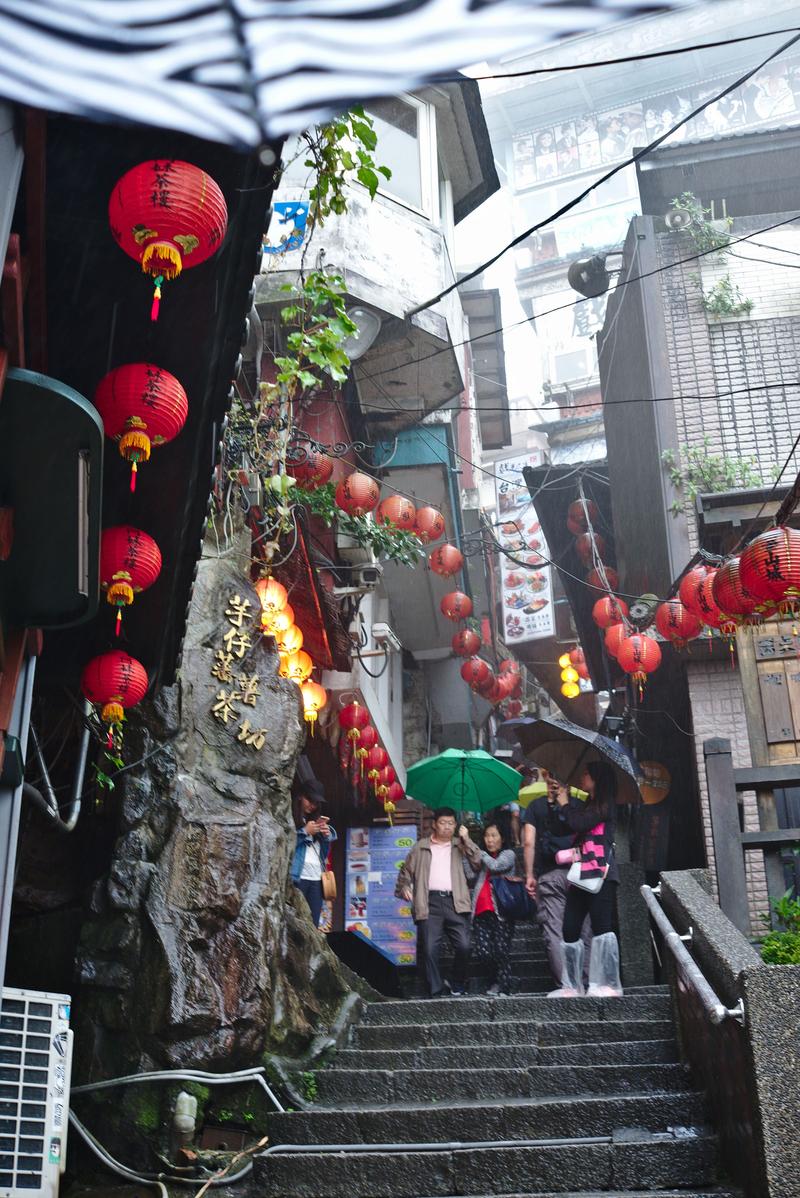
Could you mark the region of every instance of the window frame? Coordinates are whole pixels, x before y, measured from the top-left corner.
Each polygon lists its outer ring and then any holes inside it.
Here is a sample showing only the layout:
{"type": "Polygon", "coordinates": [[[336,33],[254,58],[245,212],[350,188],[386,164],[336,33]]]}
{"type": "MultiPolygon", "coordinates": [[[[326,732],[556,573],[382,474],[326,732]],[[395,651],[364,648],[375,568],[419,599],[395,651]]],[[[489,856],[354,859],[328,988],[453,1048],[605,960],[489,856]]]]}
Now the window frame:
{"type": "MultiPolygon", "coordinates": [[[[401,93],[394,98],[407,104],[417,112],[417,136],[420,177],[421,207],[391,191],[391,182],[381,175],[377,195],[414,213],[435,224],[439,223],[440,217],[436,114],[435,105],[407,93],[401,93]]],[[[375,154],[376,163],[381,164],[379,139],[375,154]]],[[[364,105],[366,114],[373,116],[371,109],[368,103],[364,105]]]]}

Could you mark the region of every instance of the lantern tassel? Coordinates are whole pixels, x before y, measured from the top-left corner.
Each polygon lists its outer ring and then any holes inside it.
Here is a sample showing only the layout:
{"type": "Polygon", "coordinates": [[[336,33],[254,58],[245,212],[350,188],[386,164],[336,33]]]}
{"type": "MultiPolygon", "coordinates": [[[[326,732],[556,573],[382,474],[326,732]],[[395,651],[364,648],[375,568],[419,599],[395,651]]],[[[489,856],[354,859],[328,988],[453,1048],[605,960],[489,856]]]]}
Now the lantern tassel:
{"type": "Polygon", "coordinates": [[[133,459],[131,467],[130,486],[130,491],[133,493],[136,489],[136,482],[138,470],[138,465],[136,459],[133,459]]]}
{"type": "Polygon", "coordinates": [[[164,275],[158,275],[154,281],[154,290],[150,316],[151,322],[156,322],[159,316],[161,293],[161,286],[164,280],[164,275]]]}
{"type": "Polygon", "coordinates": [[[116,615],[115,628],[115,634],[118,638],[120,636],[122,617],[122,608],[118,607],[116,615]]]}

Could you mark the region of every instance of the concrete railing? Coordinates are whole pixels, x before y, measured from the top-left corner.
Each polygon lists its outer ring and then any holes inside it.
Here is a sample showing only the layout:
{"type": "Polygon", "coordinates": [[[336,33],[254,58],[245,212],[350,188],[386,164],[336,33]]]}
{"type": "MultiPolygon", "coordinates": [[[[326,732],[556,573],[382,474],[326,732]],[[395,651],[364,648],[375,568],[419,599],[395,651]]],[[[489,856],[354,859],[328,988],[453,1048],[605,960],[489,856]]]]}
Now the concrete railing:
{"type": "Polygon", "coordinates": [[[682,973],[672,953],[662,953],[677,1015],[682,1055],[706,1091],[720,1137],[724,1169],[743,1187],[748,1198],[800,1198],[800,980],[800,966],[767,965],[712,898],[707,876],[702,870],[661,874],[660,902],[666,917],[679,934],[692,929],[689,952],[718,997],[731,1010],[743,1003],[744,1025],[729,1017],[717,1023],[710,1020],[696,989],[682,973]]]}

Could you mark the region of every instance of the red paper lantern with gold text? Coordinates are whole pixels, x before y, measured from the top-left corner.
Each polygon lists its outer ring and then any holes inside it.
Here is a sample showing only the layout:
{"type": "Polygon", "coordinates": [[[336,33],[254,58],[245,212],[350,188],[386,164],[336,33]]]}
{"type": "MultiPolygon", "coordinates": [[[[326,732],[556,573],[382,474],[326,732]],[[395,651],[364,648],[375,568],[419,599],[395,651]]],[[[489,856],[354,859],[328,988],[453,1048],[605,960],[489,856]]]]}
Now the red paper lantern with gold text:
{"type": "Polygon", "coordinates": [[[477,656],[473,656],[463,663],[460,672],[462,679],[475,691],[480,692],[480,689],[492,675],[490,667],[485,660],[477,656]]]}
{"type": "Polygon", "coordinates": [[[445,533],[445,521],[443,515],[435,508],[427,506],[417,509],[413,530],[417,537],[425,544],[438,540],[445,533]]]}
{"type": "Polygon", "coordinates": [[[617,660],[624,671],[632,676],[634,682],[638,683],[639,693],[641,699],[647,675],[656,670],[661,663],[662,657],[661,650],[657,642],[652,638],[635,632],[621,642],[617,655],[617,660]]]}
{"type": "Polygon", "coordinates": [[[405,798],[405,792],[402,786],[399,782],[395,781],[389,785],[387,797],[388,802],[396,805],[399,802],[405,798]]]}
{"type": "Polygon", "coordinates": [[[510,697],[515,686],[516,682],[515,676],[509,673],[499,674],[497,681],[498,692],[502,701],[510,697]]]}
{"type": "Polygon", "coordinates": [[[366,707],[356,701],[343,706],[338,714],[338,721],[340,726],[353,746],[357,744],[361,730],[366,728],[369,723],[369,713],[366,707]]]}
{"type": "Polygon", "coordinates": [[[598,534],[585,532],[581,534],[576,538],[575,547],[578,556],[585,565],[592,559],[594,552],[601,560],[605,560],[604,556],[606,549],[606,543],[604,538],[598,534]]]}
{"type": "Polygon", "coordinates": [[[112,236],[123,251],[141,266],[142,271],[153,278],[155,286],[150,320],[157,321],[163,281],[176,279],[183,270],[199,265],[217,252],[226,236],[228,215],[224,196],[213,178],[197,166],[175,159],[161,159],[141,163],[124,174],[117,182],[111,194],[108,215],[112,236]]]}
{"type": "Polygon", "coordinates": [[[430,566],[433,572],[443,577],[452,577],[460,571],[463,565],[464,559],[462,554],[456,546],[449,544],[444,544],[434,549],[429,556],[430,566]]]}
{"type": "Polygon", "coordinates": [[[120,724],[123,719],[125,709],[135,706],[144,698],[148,687],[148,675],[141,663],[124,651],[113,650],[93,658],[84,668],[81,679],[81,691],[89,702],[101,706],[101,719],[109,724],[108,741],[109,747],[113,742],[113,731],[111,726],[120,724]]]}
{"type": "Polygon", "coordinates": [[[332,476],[334,465],[334,459],[327,454],[312,448],[303,447],[305,456],[302,461],[287,461],[287,473],[292,477],[304,488],[308,490],[314,490],[326,484],[332,476]]]}
{"type": "Polygon", "coordinates": [[[593,607],[592,616],[595,623],[602,629],[606,629],[614,624],[622,622],[623,618],[627,618],[629,613],[628,604],[623,600],[613,595],[605,595],[596,601],[593,607]]]}
{"type": "Polygon", "coordinates": [[[725,618],[725,622],[720,626],[727,635],[733,635],[737,627],[758,622],[761,612],[761,603],[746,591],[741,581],[740,560],[739,556],[735,556],[723,564],[713,577],[712,597],[725,618]]]}
{"type": "Polygon", "coordinates": [[[383,500],[379,505],[376,512],[376,520],[379,525],[391,525],[399,529],[406,530],[413,529],[416,516],[416,509],[414,503],[403,495],[395,494],[383,500]]]}
{"type": "Polygon", "coordinates": [[[481,644],[480,638],[477,633],[469,629],[462,629],[454,635],[451,642],[453,650],[459,657],[469,657],[477,654],[480,648],[481,644]]]}
{"type": "Polygon", "coordinates": [[[600,573],[596,568],[588,573],[585,580],[588,585],[599,590],[616,590],[619,584],[619,577],[616,570],[606,565],[604,569],[605,580],[601,577],[600,573]]]}
{"type": "Polygon", "coordinates": [[[514,659],[510,658],[501,660],[498,668],[499,674],[507,674],[520,675],[520,668],[519,663],[514,659]]]}
{"type": "Polygon", "coordinates": [[[117,608],[116,623],[116,634],[119,635],[123,608],[133,602],[135,594],[140,593],[155,582],[161,570],[162,562],[161,552],[155,540],[142,530],[123,524],[103,530],[101,538],[100,565],[100,583],[106,594],[107,602],[117,608]]]}
{"type": "Polygon", "coordinates": [[[396,780],[396,773],[394,769],[391,765],[387,765],[379,771],[377,782],[377,786],[383,786],[390,787],[396,780]]]}
{"type": "Polygon", "coordinates": [[[369,752],[378,742],[378,735],[376,729],[370,724],[368,724],[359,730],[354,742],[356,747],[355,754],[360,766],[360,771],[363,778],[364,772],[364,764],[369,752]]]}
{"type": "Polygon", "coordinates": [[[743,551],[740,558],[740,578],[744,589],[762,604],[776,604],[782,615],[795,614],[800,604],[800,531],[786,526],[778,526],[758,536],[743,551]]]}
{"type": "Polygon", "coordinates": [[[612,625],[605,630],[605,646],[607,651],[612,657],[616,658],[622,643],[629,635],[629,631],[625,624],[620,623],[612,625]]]}
{"type": "Polygon", "coordinates": [[[471,599],[461,591],[453,591],[444,596],[440,603],[440,610],[445,617],[455,622],[469,617],[472,613],[473,607],[471,599]]]}
{"type": "Polygon", "coordinates": [[[354,472],[340,482],[335,491],[335,501],[338,507],[351,516],[362,517],[372,512],[378,504],[380,497],[380,488],[378,482],[372,477],[361,472],[354,472]]]}
{"type": "Polygon", "coordinates": [[[678,592],[678,597],[686,609],[697,618],[704,622],[701,610],[698,605],[698,589],[709,573],[709,568],[700,564],[686,573],[681,580],[678,592]]]}
{"type": "Polygon", "coordinates": [[[366,759],[367,776],[371,782],[375,785],[379,776],[380,772],[388,763],[388,755],[382,746],[375,746],[369,752],[366,759]]]}
{"type": "Polygon", "coordinates": [[[148,363],[135,363],[118,367],[101,379],[94,396],[94,404],[102,418],[106,435],[118,442],[120,455],[132,465],[130,490],[135,491],[138,464],[149,460],[152,448],[170,442],[183,429],[188,413],[188,400],[185,390],[175,376],[158,366],[148,363]]]}
{"type": "Polygon", "coordinates": [[[655,616],[655,626],[661,635],[678,649],[684,649],[689,641],[695,639],[701,632],[703,626],[701,620],[687,609],[679,599],[673,598],[658,605],[655,616]]]}
{"type": "Polygon", "coordinates": [[[567,516],[567,526],[570,532],[577,536],[588,531],[590,522],[594,528],[599,517],[599,513],[596,504],[591,500],[585,500],[586,507],[584,509],[584,501],[576,500],[569,505],[567,516]]]}
{"type": "Polygon", "coordinates": [[[697,588],[695,602],[698,616],[708,628],[720,629],[723,621],[723,614],[714,600],[713,591],[714,576],[717,571],[711,571],[699,584],[697,588]]]}

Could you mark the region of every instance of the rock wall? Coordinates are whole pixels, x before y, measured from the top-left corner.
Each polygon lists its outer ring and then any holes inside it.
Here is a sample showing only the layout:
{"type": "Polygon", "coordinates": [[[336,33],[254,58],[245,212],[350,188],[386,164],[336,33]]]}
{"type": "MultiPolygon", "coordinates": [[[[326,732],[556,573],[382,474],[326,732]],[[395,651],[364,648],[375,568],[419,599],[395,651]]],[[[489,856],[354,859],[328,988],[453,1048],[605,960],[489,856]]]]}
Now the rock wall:
{"type": "Polygon", "coordinates": [[[350,990],[345,972],[311,924],[306,905],[287,879],[293,841],[289,789],[305,735],[297,686],[277,677],[277,656],[269,639],[249,651],[233,668],[259,677],[254,706],[237,703],[238,717],[224,722],[211,713],[223,683],[210,673],[224,634],[232,625],[224,615],[232,594],[257,602],[238,565],[249,561],[249,539],[243,538],[225,558],[209,548],[201,563],[190,615],[179,682],[133,713],[126,729],[124,755],[131,767],[121,780],[114,799],[120,802],[120,829],[109,874],[96,885],[78,953],[79,990],[75,997],[76,1077],[81,1081],[157,1067],[240,1068],[257,1063],[265,1051],[296,1052],[329,1024],[350,990]],[[266,733],[261,750],[236,737],[243,718],[266,733]]]}

